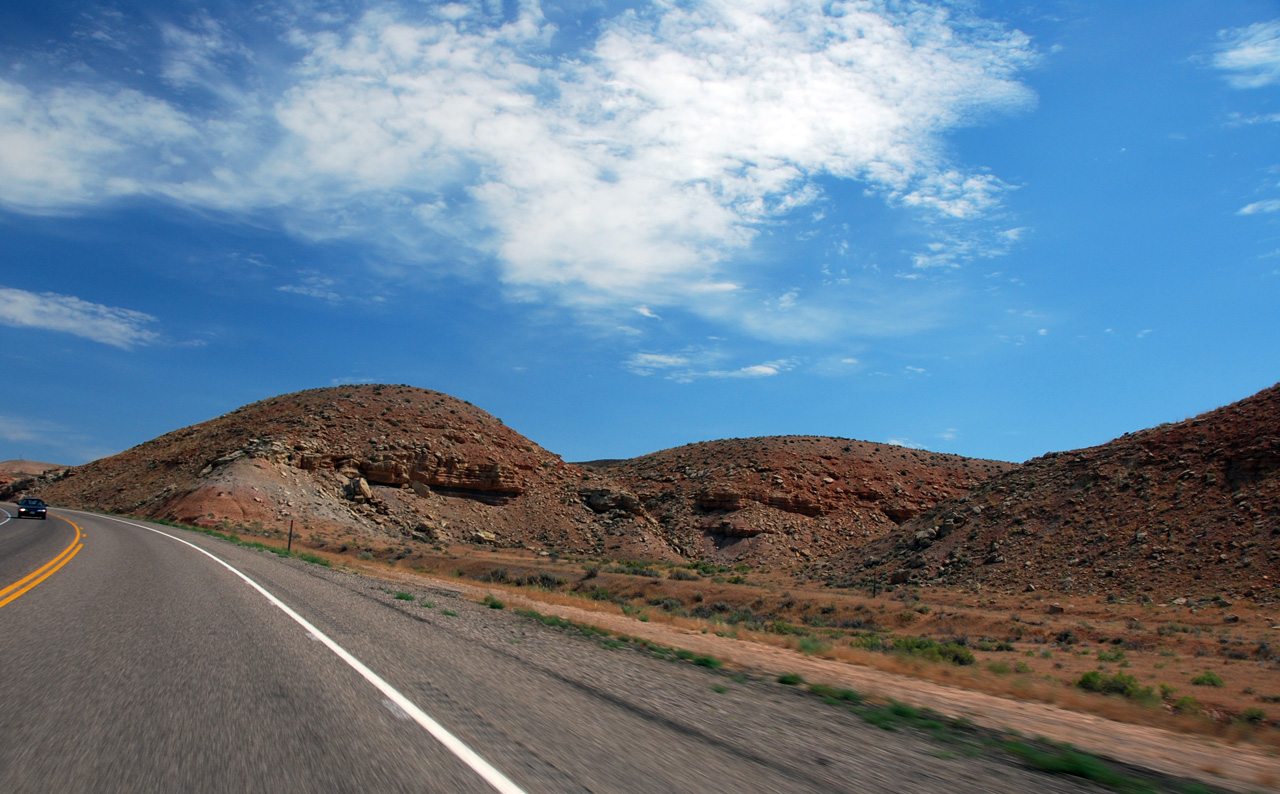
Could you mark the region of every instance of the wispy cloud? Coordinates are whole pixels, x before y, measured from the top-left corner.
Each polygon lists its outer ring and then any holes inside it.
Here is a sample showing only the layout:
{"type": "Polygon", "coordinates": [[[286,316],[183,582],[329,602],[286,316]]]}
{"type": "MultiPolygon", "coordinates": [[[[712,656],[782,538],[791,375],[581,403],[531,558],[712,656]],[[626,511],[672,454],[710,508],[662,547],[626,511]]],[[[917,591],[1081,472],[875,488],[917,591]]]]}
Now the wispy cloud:
{"type": "Polygon", "coordinates": [[[1236,214],[1243,215],[1250,215],[1262,213],[1270,213],[1280,211],[1280,199],[1270,199],[1249,204],[1239,210],[1236,214]]]}
{"type": "Polygon", "coordinates": [[[158,68],[171,93],[130,88],[128,75],[57,85],[0,83],[0,204],[22,212],[68,211],[140,194],[253,217],[271,216],[297,236],[357,238],[427,266],[480,268],[493,273],[514,297],[548,299],[584,309],[677,307],[765,335],[827,332],[850,312],[796,313],[780,321],[765,307],[743,310],[755,270],[735,264],[765,225],[819,199],[826,177],[857,181],[890,205],[937,220],[941,243],[916,264],[955,264],[1000,252],[1017,234],[984,245],[966,227],[991,213],[1009,187],[994,174],[953,161],[943,140],[950,131],[992,115],[1032,106],[1035,97],[1016,77],[1036,56],[1028,37],[951,6],[913,2],[825,3],[814,0],[750,3],[709,0],[686,4],[659,3],[607,19],[583,49],[564,52],[537,3],[523,3],[513,18],[489,13],[490,2],[378,7],[347,18],[304,13],[274,29],[279,41],[265,52],[261,30],[245,36],[206,15],[159,26],[166,49],[158,68]]]}
{"type": "Polygon", "coordinates": [[[300,283],[276,287],[278,291],[290,293],[323,300],[334,305],[342,301],[342,296],[334,289],[338,281],[313,272],[301,274],[300,283]]]}
{"type": "Polygon", "coordinates": [[[88,302],[75,297],[51,293],[35,293],[13,288],[0,287],[0,324],[21,328],[32,328],[64,332],[123,349],[129,349],[154,343],[160,338],[150,327],[157,319],[143,312],[88,302]]]}
{"type": "Polygon", "coordinates": [[[1280,19],[1252,24],[1246,27],[1224,30],[1219,33],[1219,44],[1212,58],[1213,65],[1226,72],[1228,81],[1237,88],[1258,88],[1280,82],[1280,19]]]}
{"type": "Polygon", "coordinates": [[[661,374],[668,379],[684,383],[705,379],[752,379],[772,377],[794,369],[798,364],[797,359],[779,359],[731,369],[714,366],[710,363],[721,356],[717,353],[709,352],[691,353],[677,355],[648,353],[637,353],[627,360],[625,367],[635,374],[645,376],[661,374]]]}

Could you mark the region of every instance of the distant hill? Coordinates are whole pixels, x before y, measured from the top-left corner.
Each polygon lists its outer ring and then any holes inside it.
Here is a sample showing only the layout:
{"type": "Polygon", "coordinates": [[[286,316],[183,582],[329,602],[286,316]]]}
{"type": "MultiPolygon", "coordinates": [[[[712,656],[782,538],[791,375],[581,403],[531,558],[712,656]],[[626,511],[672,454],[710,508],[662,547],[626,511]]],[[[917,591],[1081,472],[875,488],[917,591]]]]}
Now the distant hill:
{"type": "Polygon", "coordinates": [[[66,468],[62,465],[23,460],[9,460],[0,462],[0,473],[15,475],[38,475],[53,469],[66,468]]]}
{"type": "Polygon", "coordinates": [[[939,504],[880,541],[823,561],[810,570],[827,580],[904,582],[993,587],[1007,591],[1032,588],[1123,597],[1174,597],[1185,594],[1234,593],[1250,597],[1275,596],[1280,579],[1280,384],[1241,401],[1178,423],[1132,433],[1097,447],[1046,455],[984,483],[962,497],[939,504]]]}
{"type": "Polygon", "coordinates": [[[666,541],[685,556],[724,564],[743,562],[792,569],[843,551],[855,550],[898,529],[898,525],[947,498],[957,497],[985,480],[1015,468],[1016,464],[939,454],[889,445],[826,437],[789,436],[723,440],[692,444],[624,461],[595,463],[596,470],[613,478],[638,498],[647,512],[656,519],[666,541]]]}
{"type": "Polygon", "coordinates": [[[65,468],[59,465],[25,460],[9,460],[0,462],[0,489],[10,486],[12,483],[24,481],[34,477],[65,468]]]}

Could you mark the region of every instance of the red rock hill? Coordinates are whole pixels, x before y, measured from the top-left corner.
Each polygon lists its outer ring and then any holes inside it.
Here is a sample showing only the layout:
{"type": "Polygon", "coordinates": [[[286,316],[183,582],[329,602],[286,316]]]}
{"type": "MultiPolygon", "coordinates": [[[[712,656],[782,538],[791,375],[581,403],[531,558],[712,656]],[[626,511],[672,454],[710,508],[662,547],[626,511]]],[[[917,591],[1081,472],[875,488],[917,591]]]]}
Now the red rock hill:
{"type": "Polygon", "coordinates": [[[1016,466],[1009,463],[964,458],[879,444],[825,437],[799,436],[724,440],[692,444],[628,460],[590,464],[636,495],[645,511],[656,519],[667,542],[684,556],[723,564],[736,562],[791,567],[857,547],[897,530],[899,523],[1016,466]]]}

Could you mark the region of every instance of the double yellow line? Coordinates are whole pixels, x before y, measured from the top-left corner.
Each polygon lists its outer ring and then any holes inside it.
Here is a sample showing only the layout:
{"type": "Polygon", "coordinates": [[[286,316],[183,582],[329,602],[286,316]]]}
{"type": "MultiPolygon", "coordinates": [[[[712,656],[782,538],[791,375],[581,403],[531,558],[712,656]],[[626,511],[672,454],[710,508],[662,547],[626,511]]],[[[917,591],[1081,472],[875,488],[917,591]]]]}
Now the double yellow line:
{"type": "Polygon", "coordinates": [[[81,528],[73,522],[63,518],[77,530],[75,537],[69,546],[55,558],[37,570],[20,580],[0,590],[0,607],[3,607],[35,587],[54,573],[73,558],[83,546],[81,542],[82,534],[81,528]]]}

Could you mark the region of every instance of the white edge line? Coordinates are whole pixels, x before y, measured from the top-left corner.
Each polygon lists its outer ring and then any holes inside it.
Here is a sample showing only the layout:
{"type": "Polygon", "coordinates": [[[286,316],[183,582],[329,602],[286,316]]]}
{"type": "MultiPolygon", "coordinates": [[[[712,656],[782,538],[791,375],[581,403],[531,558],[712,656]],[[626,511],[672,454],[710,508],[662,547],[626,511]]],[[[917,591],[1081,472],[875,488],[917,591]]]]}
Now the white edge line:
{"type": "Polygon", "coordinates": [[[503,794],[526,794],[523,790],[420,708],[333,640],[267,590],[230,564],[208,551],[186,540],[150,527],[106,515],[89,514],[153,532],[189,546],[216,561],[246,582],[271,603],[309,632],[389,699],[407,713],[416,722],[456,756],[470,767],[495,789],[503,794]]]}
{"type": "Polygon", "coordinates": [[[7,523],[12,519],[12,515],[7,512],[8,511],[0,507],[0,512],[4,513],[5,517],[3,521],[0,521],[0,525],[7,523]]]}

